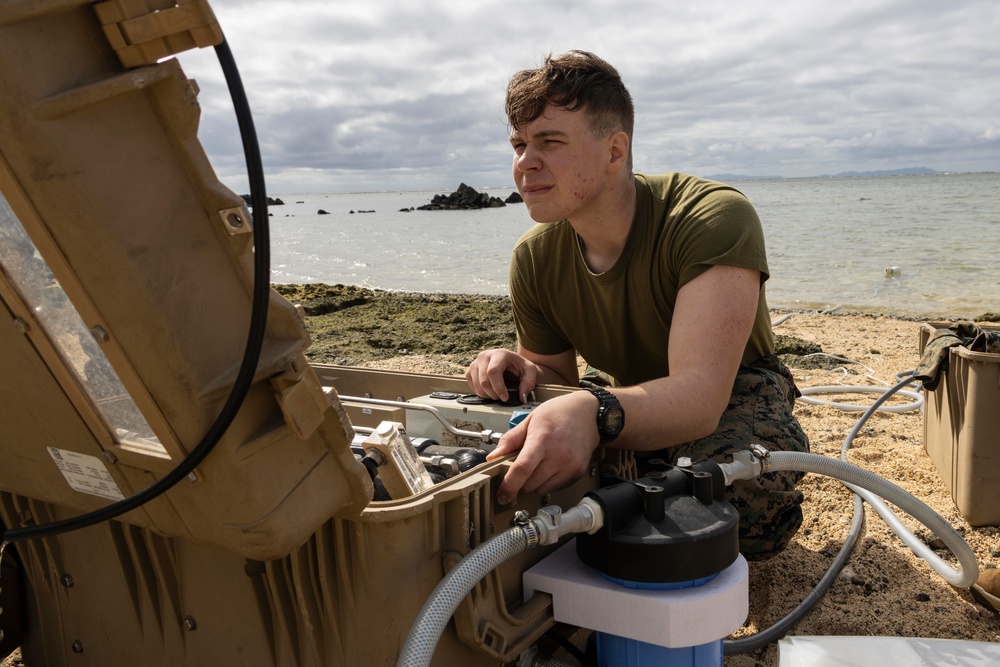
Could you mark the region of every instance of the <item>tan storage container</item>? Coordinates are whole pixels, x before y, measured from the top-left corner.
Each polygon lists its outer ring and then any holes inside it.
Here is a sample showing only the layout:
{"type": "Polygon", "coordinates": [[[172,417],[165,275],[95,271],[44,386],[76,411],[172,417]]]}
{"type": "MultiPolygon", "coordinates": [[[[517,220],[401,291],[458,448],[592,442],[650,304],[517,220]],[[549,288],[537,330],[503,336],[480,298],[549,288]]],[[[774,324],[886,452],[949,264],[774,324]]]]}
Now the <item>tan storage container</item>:
{"type": "MultiPolygon", "coordinates": [[[[5,651],[19,641],[25,664],[35,667],[362,667],[394,665],[421,606],[448,571],[477,546],[509,527],[516,509],[535,515],[543,499],[523,493],[515,506],[496,506],[496,488],[510,461],[484,463],[410,497],[374,503],[371,478],[351,449],[355,428],[406,419],[407,409],[338,398],[400,401],[438,391],[468,392],[464,378],[307,365],[309,337],[296,308],[272,290],[255,371],[245,383],[239,370],[254,308],[254,264],[259,252],[245,200],[219,182],[198,139],[198,90],[169,51],[222,40],[206,2],[28,0],[0,3],[0,530],[10,540],[0,570],[0,647],[5,651]],[[215,447],[182,482],[119,517],[80,529],[26,539],[25,530],[82,515],[143,491],[177,467],[202,441],[215,447]],[[239,383],[250,386],[222,433],[207,439],[239,383]]],[[[484,577],[461,604],[436,645],[433,666],[489,667],[514,661],[555,626],[548,594],[522,600],[521,574],[555,547],[545,547],[518,554],[484,577]]],[[[551,495],[551,502],[568,508],[599,483],[597,464],[575,485],[551,495]]],[[[539,401],[567,389],[538,388],[539,401]]]]}
{"type": "MultiPolygon", "coordinates": [[[[962,345],[950,349],[947,369],[935,390],[925,392],[924,431],[924,447],[949,489],[957,508],[972,526],[1000,525],[1000,354],[973,352],[962,345]]],[[[921,355],[928,340],[935,330],[948,327],[948,323],[926,323],[920,329],[919,350],[921,355]]],[[[983,326],[988,330],[1000,330],[997,326],[983,326]]]]}

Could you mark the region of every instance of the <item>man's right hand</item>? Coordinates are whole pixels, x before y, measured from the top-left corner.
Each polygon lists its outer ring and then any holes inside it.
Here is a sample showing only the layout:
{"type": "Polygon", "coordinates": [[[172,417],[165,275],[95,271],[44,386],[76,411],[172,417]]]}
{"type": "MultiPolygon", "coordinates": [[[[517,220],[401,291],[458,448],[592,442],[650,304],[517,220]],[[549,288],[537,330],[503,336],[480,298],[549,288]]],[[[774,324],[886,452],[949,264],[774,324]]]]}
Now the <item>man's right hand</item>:
{"type": "Polygon", "coordinates": [[[511,398],[507,386],[506,375],[516,378],[518,383],[516,400],[525,401],[528,394],[535,388],[539,373],[538,366],[524,357],[508,349],[499,348],[481,351],[466,371],[465,376],[473,392],[478,395],[505,402],[511,398]]]}

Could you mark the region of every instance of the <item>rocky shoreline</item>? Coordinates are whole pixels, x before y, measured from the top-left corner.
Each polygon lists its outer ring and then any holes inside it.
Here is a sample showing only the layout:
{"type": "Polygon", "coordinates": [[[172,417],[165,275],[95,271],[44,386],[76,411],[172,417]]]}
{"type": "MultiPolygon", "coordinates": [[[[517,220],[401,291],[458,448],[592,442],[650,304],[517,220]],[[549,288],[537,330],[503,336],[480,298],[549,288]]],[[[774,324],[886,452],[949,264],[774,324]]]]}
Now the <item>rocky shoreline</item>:
{"type": "Polygon", "coordinates": [[[480,350],[498,347],[515,347],[514,325],[508,298],[499,296],[438,294],[384,291],[344,285],[309,284],[305,285],[273,285],[277,292],[302,308],[306,325],[313,342],[305,354],[312,363],[355,365],[399,358],[436,356],[447,362],[464,367],[472,361],[480,350]]]}
{"type": "MultiPolygon", "coordinates": [[[[274,290],[301,308],[312,343],[305,354],[311,363],[384,367],[391,359],[404,366],[416,364],[434,365],[434,372],[462,373],[481,350],[500,347],[515,349],[516,340],[509,298],[505,296],[384,291],[340,284],[334,284],[274,284],[274,290]]],[[[776,352],[786,363],[813,368],[828,368],[837,363],[826,358],[813,356],[824,351],[814,342],[776,333],[776,352]]]]}

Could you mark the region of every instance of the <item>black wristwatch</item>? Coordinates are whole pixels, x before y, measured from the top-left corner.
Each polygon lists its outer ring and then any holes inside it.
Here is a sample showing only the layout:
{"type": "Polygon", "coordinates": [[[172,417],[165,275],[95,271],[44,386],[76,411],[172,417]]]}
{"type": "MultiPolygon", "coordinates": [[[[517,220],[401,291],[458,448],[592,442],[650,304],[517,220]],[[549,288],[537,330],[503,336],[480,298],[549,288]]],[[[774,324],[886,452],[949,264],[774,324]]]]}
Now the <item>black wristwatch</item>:
{"type": "Polygon", "coordinates": [[[600,402],[597,413],[597,425],[600,438],[600,444],[606,444],[615,440],[623,429],[625,421],[624,411],[617,398],[611,392],[599,387],[587,387],[586,389],[598,398],[600,402]]]}

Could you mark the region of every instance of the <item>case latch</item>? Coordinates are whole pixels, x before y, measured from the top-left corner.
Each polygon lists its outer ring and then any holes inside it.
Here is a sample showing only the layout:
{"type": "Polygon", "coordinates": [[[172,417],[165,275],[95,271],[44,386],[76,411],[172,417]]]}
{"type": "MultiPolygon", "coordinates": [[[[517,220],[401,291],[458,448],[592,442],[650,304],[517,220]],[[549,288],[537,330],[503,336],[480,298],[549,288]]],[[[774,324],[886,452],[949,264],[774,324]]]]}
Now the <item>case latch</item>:
{"type": "Polygon", "coordinates": [[[112,48],[116,51],[123,66],[129,68],[154,64],[162,59],[190,49],[217,45],[223,41],[222,31],[211,8],[206,0],[109,0],[95,5],[95,11],[112,48]]]}
{"type": "Polygon", "coordinates": [[[325,413],[330,407],[329,401],[313,369],[309,366],[304,357],[300,355],[283,371],[269,380],[285,418],[286,423],[300,439],[306,440],[321,425],[325,418],[325,413]]]}

